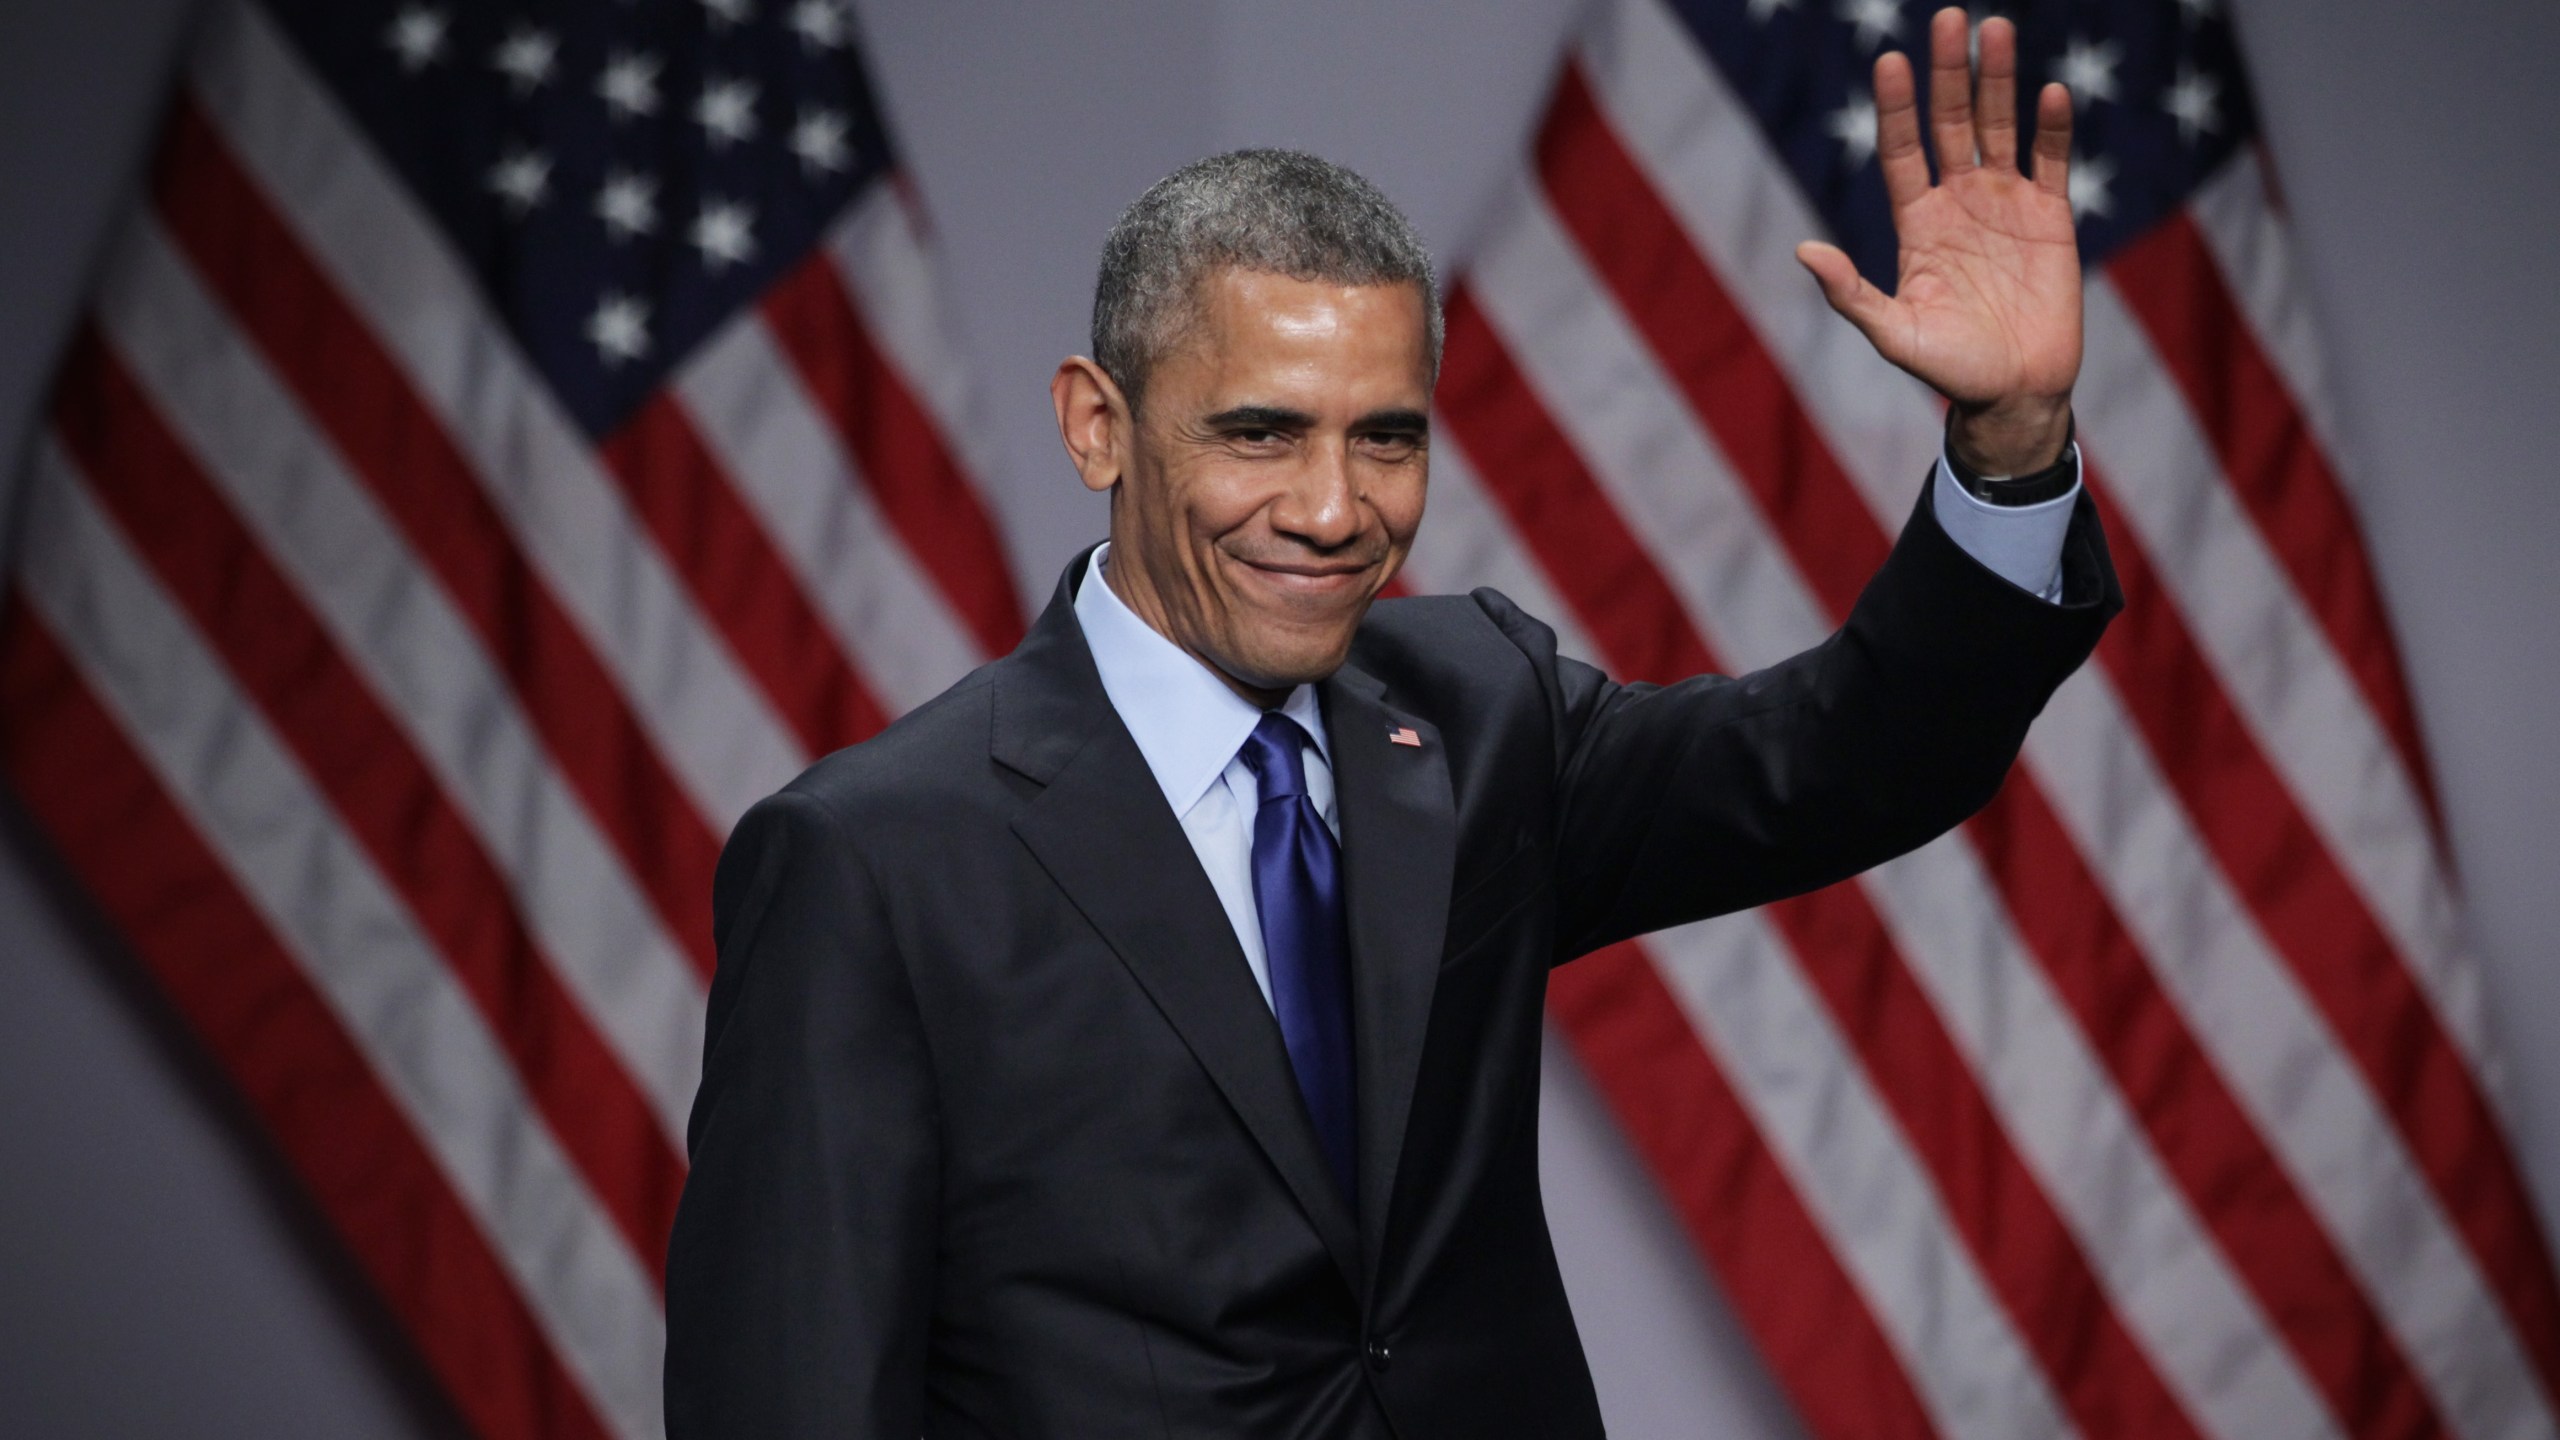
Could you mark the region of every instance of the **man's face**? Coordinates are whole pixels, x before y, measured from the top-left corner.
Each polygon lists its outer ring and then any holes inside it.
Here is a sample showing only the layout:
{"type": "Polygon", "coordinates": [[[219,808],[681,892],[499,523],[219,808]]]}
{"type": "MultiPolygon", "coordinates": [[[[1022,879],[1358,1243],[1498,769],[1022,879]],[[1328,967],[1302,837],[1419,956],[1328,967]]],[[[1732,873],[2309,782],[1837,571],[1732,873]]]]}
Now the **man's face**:
{"type": "Polygon", "coordinates": [[[1345,285],[1228,269],[1203,282],[1198,320],[1150,373],[1113,500],[1111,574],[1114,589],[1141,615],[1252,698],[1266,702],[1339,668],[1365,610],[1406,557],[1425,506],[1429,385],[1424,298],[1415,284],[1345,285]]]}

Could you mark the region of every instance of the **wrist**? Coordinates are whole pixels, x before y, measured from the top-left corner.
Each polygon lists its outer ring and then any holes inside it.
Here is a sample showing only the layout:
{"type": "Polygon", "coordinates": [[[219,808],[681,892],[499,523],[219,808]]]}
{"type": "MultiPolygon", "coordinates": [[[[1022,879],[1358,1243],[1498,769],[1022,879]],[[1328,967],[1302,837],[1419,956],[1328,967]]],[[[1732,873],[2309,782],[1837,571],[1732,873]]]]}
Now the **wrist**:
{"type": "Polygon", "coordinates": [[[2062,396],[2009,399],[1978,406],[1955,403],[1950,409],[1947,443],[1951,457],[1984,476],[2017,476],[2043,470],[2059,462],[2072,435],[2072,414],[2068,394],[2062,396]]]}

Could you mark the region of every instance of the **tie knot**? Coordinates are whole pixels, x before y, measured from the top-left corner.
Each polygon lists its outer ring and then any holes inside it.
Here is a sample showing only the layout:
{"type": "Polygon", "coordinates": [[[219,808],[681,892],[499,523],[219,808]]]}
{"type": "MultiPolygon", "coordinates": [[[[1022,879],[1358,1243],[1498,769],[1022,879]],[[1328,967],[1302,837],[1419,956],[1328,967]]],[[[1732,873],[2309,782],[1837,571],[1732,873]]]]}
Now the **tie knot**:
{"type": "Polygon", "coordinates": [[[1280,711],[1266,711],[1238,755],[1257,777],[1259,798],[1264,804],[1285,797],[1304,796],[1307,792],[1300,748],[1309,742],[1304,730],[1280,711]]]}

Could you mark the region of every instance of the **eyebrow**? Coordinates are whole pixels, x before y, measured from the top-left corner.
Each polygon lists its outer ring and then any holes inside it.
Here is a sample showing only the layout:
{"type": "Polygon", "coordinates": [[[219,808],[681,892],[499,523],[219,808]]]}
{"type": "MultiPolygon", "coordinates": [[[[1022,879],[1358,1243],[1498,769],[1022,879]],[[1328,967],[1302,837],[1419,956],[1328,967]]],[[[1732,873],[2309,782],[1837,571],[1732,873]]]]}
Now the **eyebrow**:
{"type": "MultiPolygon", "coordinates": [[[[1302,431],[1314,428],[1318,421],[1312,414],[1281,406],[1243,405],[1210,414],[1202,423],[1208,428],[1220,430],[1264,429],[1280,431],[1302,431]]],[[[1388,432],[1427,435],[1430,426],[1426,412],[1407,408],[1392,408],[1371,412],[1353,423],[1351,429],[1361,432],[1388,432]]]]}
{"type": "Polygon", "coordinates": [[[1280,431],[1302,431],[1315,427],[1316,419],[1313,415],[1284,407],[1261,405],[1242,405],[1211,414],[1202,423],[1208,428],[1224,430],[1266,429],[1280,431]]]}
{"type": "Polygon", "coordinates": [[[1356,422],[1352,428],[1357,431],[1372,432],[1394,432],[1427,436],[1429,429],[1429,420],[1426,412],[1404,408],[1392,408],[1372,412],[1356,422]]]}

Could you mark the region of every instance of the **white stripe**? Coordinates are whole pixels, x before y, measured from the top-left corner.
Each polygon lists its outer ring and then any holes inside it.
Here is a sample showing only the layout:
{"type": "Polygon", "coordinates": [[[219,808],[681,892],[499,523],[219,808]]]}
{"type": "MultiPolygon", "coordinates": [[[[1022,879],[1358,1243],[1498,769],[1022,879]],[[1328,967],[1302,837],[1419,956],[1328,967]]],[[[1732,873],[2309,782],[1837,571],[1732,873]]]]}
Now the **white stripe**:
{"type": "MultiPolygon", "coordinates": [[[[2123,1098],[2013,931],[1969,842],[1937,843],[1872,872],[1861,882],[2020,1150],[2111,1292],[2117,1309],[2194,1412],[2223,1433],[2328,1435],[2327,1417],[2300,1371],[2228,1269],[2160,1164],[2123,1098]]],[[[1503,226],[1479,253],[1474,283],[1487,315],[1613,502],[1685,601],[1689,620],[1723,652],[1765,661],[1816,645],[1834,628],[1669,380],[1641,347],[1537,197],[1516,191],[1503,226]],[[1764,570],[1741,596],[1728,593],[1731,559],[1704,554],[1710,544],[1746,553],[1764,570]]]]}
{"type": "Polygon", "coordinates": [[[63,454],[46,443],[34,465],[23,575],[28,594],[95,691],[287,946],[375,1070],[484,1232],[554,1348],[616,1433],[637,1439],[660,1433],[658,1365],[664,1339],[654,1286],[517,1087],[508,1059],[392,891],[332,819],[328,803],[278,743],[83,490],[63,454]]]}
{"type": "Polygon", "coordinates": [[[477,638],[286,392],[236,334],[155,224],[139,216],[108,265],[97,307],[100,323],[160,410],[331,633],[337,649],[376,691],[497,864],[547,959],[651,1101],[663,1131],[679,1151],[698,1073],[704,1006],[701,982],[555,770],[477,638]]]}
{"type": "Polygon", "coordinates": [[[893,716],[930,700],[977,663],[979,648],[877,509],[853,463],[755,311],[748,310],[688,362],[675,382],[679,396],[708,448],[793,570],[796,582],[829,625],[838,645],[863,674],[880,703],[893,716]]]}
{"type": "Polygon", "coordinates": [[[2343,443],[2324,341],[2310,294],[2301,280],[2292,238],[2265,185],[2265,171],[2254,148],[2243,146],[2192,195],[2187,210],[2262,349],[2287,386],[2325,458],[2345,482],[2358,448],[2343,443]]]}
{"type": "Polygon", "coordinates": [[[220,11],[197,55],[192,78],[208,110],[251,172],[282,202],[287,219],[465,454],[531,562],[596,649],[708,823],[721,832],[754,801],[784,783],[806,762],[802,747],[702,618],[581,434],[561,411],[438,233],[255,7],[233,4],[220,11]]]}
{"type": "MultiPolygon", "coordinates": [[[[1701,252],[1709,256],[1877,516],[1888,529],[1899,525],[1910,479],[1936,447],[1936,402],[1914,381],[1885,365],[1853,330],[1826,310],[1792,258],[1792,245],[1822,228],[1717,70],[1653,0],[1623,0],[1610,8],[1586,55],[1600,104],[1701,252]]],[[[2438,1388],[2489,1353],[2514,1355],[2513,1340],[2491,1310],[2471,1317],[2501,1330],[2494,1343],[2430,1368],[2427,1346],[2447,1344],[2438,1321],[2443,1293],[2423,1266],[2404,1270],[2396,1256],[2460,1253],[2430,1195],[2406,1185],[2363,1186],[2332,1162],[2337,1154],[2388,1155],[2398,1181],[2414,1178],[2394,1131],[2368,1099],[2308,1123],[2293,1113],[2303,1075],[2344,1066],[2322,1026],[2290,1031],[2282,1017],[2307,1013],[2294,984],[2252,930],[2222,963],[2248,966],[2251,992],[2292,997],[2277,1013],[2185,1003],[2189,1022],[2257,1118],[2262,1138],[2306,1184],[2310,1200],[2338,1230],[2372,1242],[2352,1257],[2394,1329],[2438,1388]]],[[[2056,703],[2030,732],[2029,765],[2058,803],[2093,772],[2153,774],[2150,759],[2106,676],[2091,667],[2074,679],[2064,692],[2097,694],[2105,703],[2091,710],[2056,703]],[[2078,770],[2038,759],[2067,740],[2078,770]]],[[[2143,939],[2154,968],[2193,958],[2178,900],[2145,865],[2083,824],[2077,834],[2084,857],[2143,939]]],[[[2169,857],[2191,865],[2203,851],[2171,791],[2156,785],[2121,802],[2139,808],[2117,820],[2181,833],[2188,848],[2169,857]]],[[[2477,1295],[2466,1261],[2453,1289],[2477,1295]]]]}
{"type": "Polygon", "coordinates": [[[1790,956],[1759,915],[1746,913],[1660,933],[1644,943],[1691,1024],[1734,1082],[1734,1090],[1897,1353],[1942,1436],[2049,1439],[2074,1433],[1940,1205],[1937,1191],[1790,956]]]}
{"type": "Polygon", "coordinates": [[[2474,1439],[2555,1434],[2519,1344],[2468,1251],[2452,1233],[2387,1115],[2233,893],[2145,750],[2119,740],[2128,724],[2117,693],[2086,670],[2063,686],[2027,738],[2027,759],[2080,853],[2108,858],[2092,869],[2192,1032],[2370,1295],[2456,1432],[2474,1439]]]}
{"type": "Polygon", "coordinates": [[[867,189],[821,242],[859,309],[859,320],[907,384],[962,472],[982,485],[1004,473],[976,373],[953,346],[959,325],[902,180],[892,177],[867,189]]]}
{"type": "Polygon", "coordinates": [[[2262,750],[2423,988],[2475,1074],[2487,1075],[2485,1000],[2414,784],[2376,718],[2251,518],[2241,510],[2192,414],[2111,281],[2102,277],[2086,290],[2086,355],[2075,401],[2090,454],[2232,702],[2247,720],[2262,750]]]}

